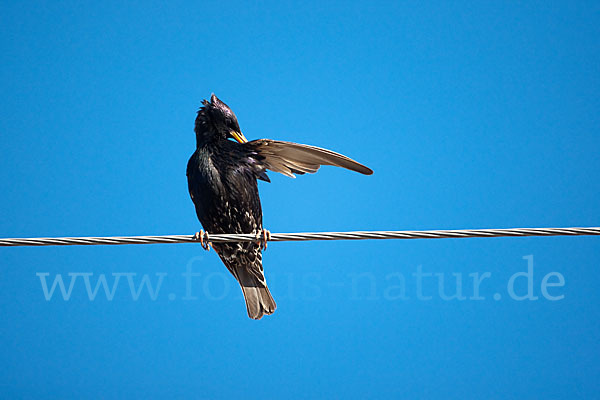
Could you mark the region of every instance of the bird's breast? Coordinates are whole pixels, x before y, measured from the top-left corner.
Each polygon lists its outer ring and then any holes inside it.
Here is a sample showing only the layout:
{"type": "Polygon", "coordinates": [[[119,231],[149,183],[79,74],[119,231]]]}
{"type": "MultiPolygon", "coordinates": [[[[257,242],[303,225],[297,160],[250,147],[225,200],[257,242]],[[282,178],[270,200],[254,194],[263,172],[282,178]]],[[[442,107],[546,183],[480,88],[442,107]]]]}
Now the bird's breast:
{"type": "Polygon", "coordinates": [[[198,151],[188,167],[188,179],[190,187],[190,193],[195,204],[198,216],[206,230],[214,232],[231,232],[248,233],[255,232],[262,227],[262,214],[256,179],[250,167],[242,161],[224,154],[198,151]]]}

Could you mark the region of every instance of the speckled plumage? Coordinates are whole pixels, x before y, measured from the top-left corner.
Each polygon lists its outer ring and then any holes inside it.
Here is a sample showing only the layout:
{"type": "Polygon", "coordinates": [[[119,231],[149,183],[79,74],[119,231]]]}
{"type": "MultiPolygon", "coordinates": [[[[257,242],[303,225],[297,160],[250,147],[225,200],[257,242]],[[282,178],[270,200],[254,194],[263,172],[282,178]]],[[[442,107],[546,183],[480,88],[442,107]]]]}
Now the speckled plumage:
{"type": "MultiPolygon", "coordinates": [[[[187,165],[188,188],[199,220],[208,233],[259,233],[262,229],[262,212],[256,179],[270,181],[265,171],[269,169],[290,176],[316,172],[320,165],[332,165],[344,167],[365,174],[372,174],[371,170],[353,160],[334,152],[307,145],[263,139],[249,142],[243,137],[233,111],[213,94],[210,102],[204,101],[196,119],[195,127],[197,146],[187,165]],[[227,140],[233,137],[237,142],[227,140]]],[[[268,289],[263,271],[261,247],[257,242],[215,243],[214,248],[228,269],[241,285],[249,317],[259,319],[266,314],[271,314],[276,310],[276,305],[268,289]]]]}

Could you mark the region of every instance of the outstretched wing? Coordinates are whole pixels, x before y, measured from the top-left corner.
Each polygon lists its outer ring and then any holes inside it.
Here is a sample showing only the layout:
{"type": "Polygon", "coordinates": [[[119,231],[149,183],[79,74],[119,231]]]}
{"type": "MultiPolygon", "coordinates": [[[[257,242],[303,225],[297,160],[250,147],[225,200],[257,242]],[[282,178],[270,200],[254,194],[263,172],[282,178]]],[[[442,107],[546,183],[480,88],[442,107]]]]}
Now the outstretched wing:
{"type": "Polygon", "coordinates": [[[249,142],[245,145],[251,148],[262,158],[261,162],[265,168],[294,178],[294,174],[315,173],[321,165],[328,165],[341,167],[367,175],[371,175],[373,171],[367,167],[345,156],[330,150],[308,145],[299,144],[291,142],[279,141],[267,139],[262,139],[249,142]]]}

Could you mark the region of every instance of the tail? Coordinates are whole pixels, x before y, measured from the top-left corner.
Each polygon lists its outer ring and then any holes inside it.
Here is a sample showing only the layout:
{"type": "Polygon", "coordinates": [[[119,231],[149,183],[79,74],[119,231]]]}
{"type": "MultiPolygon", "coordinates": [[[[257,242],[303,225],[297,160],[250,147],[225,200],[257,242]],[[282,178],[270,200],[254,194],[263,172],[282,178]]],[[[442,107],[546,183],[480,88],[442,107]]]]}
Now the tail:
{"type": "Polygon", "coordinates": [[[236,271],[236,277],[240,284],[245,300],[247,308],[248,316],[253,319],[261,319],[263,315],[272,315],[276,308],[276,304],[264,280],[264,275],[262,281],[253,274],[249,272],[246,268],[238,268],[236,271]]]}
{"type": "Polygon", "coordinates": [[[238,244],[213,244],[214,248],[227,268],[240,284],[245,300],[249,317],[253,319],[261,319],[263,315],[270,315],[275,311],[276,305],[267,286],[262,266],[262,256],[259,245],[249,242],[243,244],[244,248],[241,251],[238,244]]]}

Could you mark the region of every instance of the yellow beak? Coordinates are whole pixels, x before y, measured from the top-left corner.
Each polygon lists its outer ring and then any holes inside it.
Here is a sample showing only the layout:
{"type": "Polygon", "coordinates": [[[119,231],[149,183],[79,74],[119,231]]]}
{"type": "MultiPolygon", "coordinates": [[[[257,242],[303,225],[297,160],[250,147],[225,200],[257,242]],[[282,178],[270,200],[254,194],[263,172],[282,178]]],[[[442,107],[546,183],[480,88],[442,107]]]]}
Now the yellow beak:
{"type": "Polygon", "coordinates": [[[247,143],[248,141],[242,133],[233,130],[229,132],[234,138],[234,139],[240,143],[247,143]]]}

